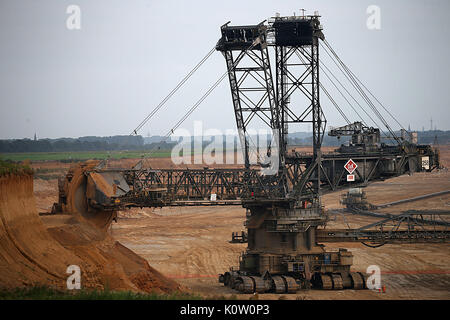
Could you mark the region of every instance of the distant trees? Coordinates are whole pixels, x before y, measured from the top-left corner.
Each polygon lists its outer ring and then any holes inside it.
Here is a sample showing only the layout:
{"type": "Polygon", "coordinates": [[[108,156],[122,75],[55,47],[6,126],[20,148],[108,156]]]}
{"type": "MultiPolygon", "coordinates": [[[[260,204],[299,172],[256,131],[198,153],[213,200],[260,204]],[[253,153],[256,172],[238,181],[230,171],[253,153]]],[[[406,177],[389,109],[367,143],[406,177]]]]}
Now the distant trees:
{"type": "Polygon", "coordinates": [[[29,139],[22,139],[20,140],[0,140],[0,152],[6,153],[9,152],[49,152],[52,150],[52,146],[50,142],[46,140],[36,140],[36,141],[29,139]]]}
{"type": "MultiPolygon", "coordinates": [[[[0,140],[0,153],[40,152],[63,152],[86,151],[109,151],[132,150],[170,150],[177,142],[172,141],[164,142],[162,137],[156,137],[144,138],[141,136],[127,136],[117,136],[103,137],[89,136],[77,138],[42,139],[38,140],[26,139],[4,140],[0,140]]],[[[438,144],[450,144],[450,131],[442,131],[437,130],[433,131],[418,132],[418,142],[421,144],[432,144],[437,136],[438,144]]],[[[289,135],[289,145],[312,145],[312,136],[308,133],[303,133],[300,136],[297,132],[289,135]]],[[[334,137],[324,135],[323,146],[338,146],[348,141],[351,137],[343,137],[339,140],[334,137]]],[[[224,137],[224,149],[234,148],[235,143],[237,146],[237,138],[235,138],[234,144],[226,145],[225,141],[229,142],[224,137]]],[[[203,142],[203,147],[209,144],[209,140],[203,142]]],[[[193,147],[193,139],[191,143],[193,147]]]]}
{"type": "MultiPolygon", "coordinates": [[[[0,153],[40,152],[61,152],[84,151],[103,151],[126,150],[143,150],[155,148],[155,144],[144,144],[144,139],[140,136],[130,136],[96,137],[95,136],[81,137],[77,139],[69,138],[32,140],[28,139],[0,140],[0,153]]],[[[163,143],[156,146],[156,148],[163,149],[170,149],[173,144],[163,143]]]]}

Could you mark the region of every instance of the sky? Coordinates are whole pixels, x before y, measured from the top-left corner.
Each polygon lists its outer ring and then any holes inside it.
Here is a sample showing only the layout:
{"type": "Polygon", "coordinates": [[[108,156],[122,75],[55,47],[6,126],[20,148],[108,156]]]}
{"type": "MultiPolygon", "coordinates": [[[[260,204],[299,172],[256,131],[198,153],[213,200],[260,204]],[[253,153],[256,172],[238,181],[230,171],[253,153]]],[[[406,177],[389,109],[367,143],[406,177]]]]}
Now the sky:
{"type": "MultiPolygon", "coordinates": [[[[0,6],[0,139],[21,138],[33,138],[35,132],[39,138],[75,137],[92,135],[103,136],[129,134],[141,121],[214,46],[220,36],[220,26],[228,21],[233,25],[256,24],[278,13],[282,15],[300,14],[300,9],[306,9],[306,15],[319,11],[326,38],[342,59],[404,127],[410,127],[415,130],[430,129],[430,118],[438,129],[450,131],[450,69],[449,62],[450,2],[446,0],[348,1],[267,1],[218,1],[70,0],[1,0],[0,6]],[[380,29],[372,30],[367,27],[367,7],[375,4],[380,10],[380,29]],[[77,5],[80,9],[80,29],[67,29],[67,21],[71,15],[66,12],[68,5],[77,5]]],[[[226,70],[225,59],[216,51],[189,81],[138,134],[144,135],[164,135],[226,70]]],[[[191,131],[194,121],[202,121],[204,129],[232,130],[236,126],[228,81],[224,81],[181,126],[191,131]]],[[[345,125],[344,121],[322,93],[321,104],[330,126],[345,125]]],[[[333,95],[352,121],[357,119],[336,91],[333,95]]],[[[333,65],[322,52],[321,57],[327,66],[333,65]]],[[[393,128],[398,130],[398,125],[384,113],[393,128]]]]}

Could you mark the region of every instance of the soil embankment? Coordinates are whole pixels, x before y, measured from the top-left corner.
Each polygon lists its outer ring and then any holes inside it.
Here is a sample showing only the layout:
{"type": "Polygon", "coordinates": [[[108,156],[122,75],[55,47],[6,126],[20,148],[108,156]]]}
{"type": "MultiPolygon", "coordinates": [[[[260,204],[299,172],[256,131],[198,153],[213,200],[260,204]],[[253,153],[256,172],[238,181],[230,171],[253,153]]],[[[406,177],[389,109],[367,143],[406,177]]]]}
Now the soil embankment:
{"type": "Polygon", "coordinates": [[[116,241],[104,231],[72,215],[60,215],[40,217],[37,212],[35,199],[33,193],[33,176],[29,174],[0,176],[0,288],[12,288],[36,285],[44,285],[62,289],[66,289],[67,267],[71,265],[78,265],[81,270],[81,287],[88,288],[119,290],[129,290],[139,292],[161,292],[168,293],[183,289],[175,282],[167,278],[151,267],[147,261],[116,241]],[[44,224],[42,219],[48,219],[49,224],[44,224]]]}

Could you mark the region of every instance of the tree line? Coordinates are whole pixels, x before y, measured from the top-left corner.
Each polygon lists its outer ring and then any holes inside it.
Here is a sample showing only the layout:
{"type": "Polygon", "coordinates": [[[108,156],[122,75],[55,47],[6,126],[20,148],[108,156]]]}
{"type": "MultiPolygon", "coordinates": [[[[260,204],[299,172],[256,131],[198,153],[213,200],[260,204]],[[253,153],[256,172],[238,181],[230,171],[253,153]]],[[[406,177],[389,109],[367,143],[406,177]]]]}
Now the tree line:
{"type": "MultiPolygon", "coordinates": [[[[154,139],[143,138],[142,136],[135,136],[124,135],[120,136],[101,137],[91,136],[76,138],[42,139],[37,140],[27,139],[20,139],[0,140],[0,153],[58,152],[97,151],[114,151],[137,150],[152,150],[156,149],[163,150],[171,150],[174,145],[179,142],[169,140],[162,143],[163,137],[154,137],[154,139]]],[[[433,144],[436,139],[439,144],[450,144],[450,131],[426,131],[424,132],[418,132],[418,142],[421,144],[433,144]]],[[[312,145],[312,136],[305,132],[302,137],[295,133],[289,136],[288,143],[291,145],[312,145]]],[[[351,137],[344,137],[339,140],[334,137],[329,137],[325,134],[323,142],[323,146],[337,146],[348,141],[351,137]]],[[[232,148],[236,149],[237,137],[231,146],[225,144],[224,138],[224,149],[232,148]]],[[[207,145],[209,141],[203,142],[203,146],[207,145]]]]}
{"type": "Polygon", "coordinates": [[[0,153],[42,152],[66,152],[89,151],[107,151],[140,150],[150,150],[156,147],[157,148],[162,150],[171,149],[172,144],[162,142],[158,143],[144,144],[144,139],[140,136],[113,136],[111,137],[83,137],[79,138],[43,139],[36,140],[28,139],[20,139],[0,140],[0,153]]]}

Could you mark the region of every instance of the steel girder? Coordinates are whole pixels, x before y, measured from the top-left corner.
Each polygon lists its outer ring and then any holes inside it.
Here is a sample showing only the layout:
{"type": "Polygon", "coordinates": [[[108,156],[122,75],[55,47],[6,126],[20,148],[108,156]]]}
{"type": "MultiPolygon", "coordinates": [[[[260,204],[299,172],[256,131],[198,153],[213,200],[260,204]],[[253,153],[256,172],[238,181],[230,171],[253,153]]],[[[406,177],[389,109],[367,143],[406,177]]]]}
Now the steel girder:
{"type": "Polygon", "coordinates": [[[316,237],[318,242],[357,242],[370,243],[370,245],[382,245],[386,243],[409,243],[448,242],[450,239],[449,220],[442,217],[448,217],[450,212],[440,212],[436,213],[432,212],[416,211],[412,211],[397,215],[390,217],[357,229],[320,229],[316,230],[316,237]],[[422,218],[426,215],[427,219],[422,218]]]}

